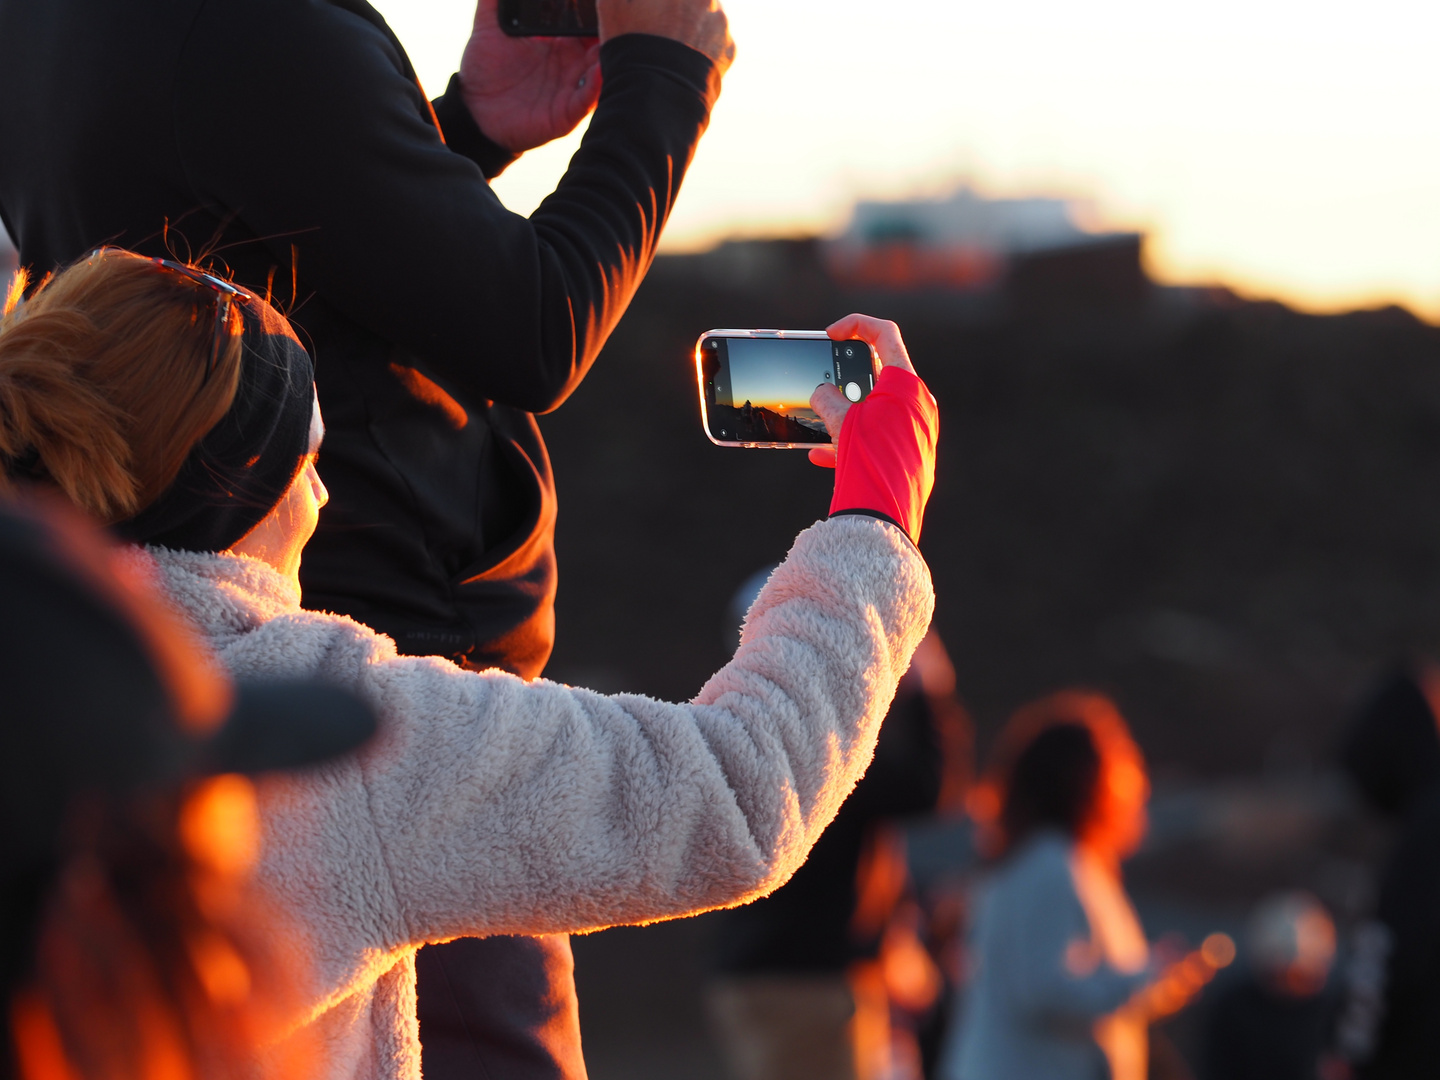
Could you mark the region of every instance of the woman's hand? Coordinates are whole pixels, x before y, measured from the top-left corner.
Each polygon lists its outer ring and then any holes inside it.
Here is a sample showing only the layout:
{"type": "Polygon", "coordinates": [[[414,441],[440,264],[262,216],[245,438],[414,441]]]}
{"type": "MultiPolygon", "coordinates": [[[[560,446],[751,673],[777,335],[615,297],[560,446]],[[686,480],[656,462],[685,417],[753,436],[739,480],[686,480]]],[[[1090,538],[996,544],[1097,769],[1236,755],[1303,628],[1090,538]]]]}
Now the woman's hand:
{"type": "MultiPolygon", "coordinates": [[[[826,328],[830,338],[839,341],[859,339],[874,347],[883,368],[891,366],[916,374],[896,323],[859,314],[852,314],[826,328]]],[[[832,439],[831,445],[816,447],[809,452],[810,460],[821,467],[835,468],[839,435],[845,418],[852,404],[835,385],[823,384],[817,387],[810,400],[811,406],[823,421],[832,439]]]]}
{"type": "Polygon", "coordinates": [[[895,524],[918,543],[924,509],[933,487],[939,420],[935,400],[916,375],[896,324],[862,315],[851,315],[827,328],[833,340],[857,338],[873,346],[883,367],[872,391],[862,402],[852,405],[836,387],[822,385],[812,394],[811,404],[832,436],[832,446],[811,450],[811,461],[836,467],[835,491],[830,508],[831,516],[850,514],[870,515],[895,524]]]}

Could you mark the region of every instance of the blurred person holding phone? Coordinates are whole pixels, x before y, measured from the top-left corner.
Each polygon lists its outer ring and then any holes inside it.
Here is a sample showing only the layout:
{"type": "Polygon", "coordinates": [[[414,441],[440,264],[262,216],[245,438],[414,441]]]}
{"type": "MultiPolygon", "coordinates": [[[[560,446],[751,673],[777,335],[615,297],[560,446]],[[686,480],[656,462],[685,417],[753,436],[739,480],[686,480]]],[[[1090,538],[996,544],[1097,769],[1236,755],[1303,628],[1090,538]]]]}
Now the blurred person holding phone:
{"type": "MultiPolygon", "coordinates": [[[[559,407],[583,378],[644,277],[734,50],[718,0],[598,0],[599,38],[512,38],[501,31],[495,0],[480,0],[457,73],[441,97],[428,101],[400,42],[366,0],[45,0],[0,0],[0,211],[25,264],[41,275],[109,242],[156,256],[212,251],[246,289],[284,302],[316,359],[319,395],[330,425],[322,466],[333,503],[303,565],[304,605],[351,616],[389,635],[403,654],[440,656],[533,679],[544,669],[554,638],[556,488],[535,415],[559,407]],[[529,219],[506,211],[488,184],[522,153],[568,133],[594,109],[587,136],[555,191],[529,219]]],[[[489,1068],[513,1077],[583,1076],[568,941],[506,941],[498,937],[432,949],[420,961],[420,994],[430,1076],[469,1075],[489,1068]]]]}
{"type": "MultiPolygon", "coordinates": [[[[290,989],[304,980],[307,958],[271,913],[243,902],[258,838],[255,773],[311,767],[357,748],[374,732],[375,716],[347,692],[314,684],[233,685],[153,589],[88,523],[51,501],[0,501],[0,593],[6,601],[0,631],[0,682],[5,688],[0,755],[7,776],[0,788],[0,993],[6,1031],[0,1074],[22,1080],[252,1077],[253,1060],[290,1023],[290,989]]],[[[318,1074],[323,1049],[302,1039],[289,1041],[270,1061],[269,1075],[300,1080],[318,1074]]]]}
{"type": "Polygon", "coordinates": [[[261,299],[194,267],[105,248],[52,277],[0,319],[0,457],[6,486],[27,482],[61,494],[133,544],[128,556],[202,632],[218,660],[237,677],[318,679],[354,691],[380,715],[379,736],[357,756],[258,790],[262,838],[251,903],[280,909],[315,960],[313,976],[297,984],[293,1032],[319,1040],[328,1056],[317,1076],[412,1080],[422,1075],[414,993],[417,950],[464,935],[564,933],[685,916],[767,895],[793,874],[871,760],[883,715],[930,622],[934,599],[928,569],[916,546],[933,480],[938,413],[894,325],[858,315],[839,320],[828,332],[873,344],[885,366],[870,397],[852,406],[834,386],[818,387],[811,402],[837,438],[825,461],[835,468],[830,515],[802,533],[750,608],[737,654],[688,704],[612,695],[397,652],[393,640],[345,616],[302,610],[298,575],[328,494],[315,466],[325,432],[309,358],[286,319],[261,299]]]}
{"type": "Polygon", "coordinates": [[[972,968],[940,1070],[944,1080],[1089,1080],[1144,1080],[1147,1074],[1148,1024],[1181,1008],[1233,955],[1233,943],[1218,934],[1201,949],[1179,957],[1154,956],[1120,877],[1120,863],[1137,848],[1145,833],[1149,783],[1143,758],[1116,706],[1106,696],[1067,690],[1021,708],[1000,733],[988,777],[977,789],[973,809],[1001,861],[981,895],[971,946],[972,968]]]}

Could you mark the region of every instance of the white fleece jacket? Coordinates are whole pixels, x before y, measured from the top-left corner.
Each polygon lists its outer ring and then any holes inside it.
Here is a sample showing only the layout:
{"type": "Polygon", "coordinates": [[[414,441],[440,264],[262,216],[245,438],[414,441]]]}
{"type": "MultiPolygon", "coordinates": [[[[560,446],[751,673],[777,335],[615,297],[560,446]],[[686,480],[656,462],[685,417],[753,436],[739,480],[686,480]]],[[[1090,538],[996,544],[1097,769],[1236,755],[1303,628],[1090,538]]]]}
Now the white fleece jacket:
{"type": "Polygon", "coordinates": [[[572,932],[665,919],[744,902],[776,889],[794,872],[871,760],[878,727],[934,609],[928,568],[902,532],[873,518],[846,516],[822,522],[803,532],[747,616],[738,654],[687,704],[667,704],[634,694],[609,696],[540,680],[529,683],[496,671],[474,674],[438,658],[398,657],[391,640],[345,617],[302,611],[295,583],[248,557],[147,549],[169,597],[204,631],[225,665],[238,677],[316,677],[356,689],[382,717],[379,736],[357,756],[304,773],[271,777],[259,784],[264,838],[256,898],[293,916],[314,967],[302,1022],[322,1038],[329,1056],[325,1077],[419,1080],[414,955],[420,945],[462,936],[572,932]]]}

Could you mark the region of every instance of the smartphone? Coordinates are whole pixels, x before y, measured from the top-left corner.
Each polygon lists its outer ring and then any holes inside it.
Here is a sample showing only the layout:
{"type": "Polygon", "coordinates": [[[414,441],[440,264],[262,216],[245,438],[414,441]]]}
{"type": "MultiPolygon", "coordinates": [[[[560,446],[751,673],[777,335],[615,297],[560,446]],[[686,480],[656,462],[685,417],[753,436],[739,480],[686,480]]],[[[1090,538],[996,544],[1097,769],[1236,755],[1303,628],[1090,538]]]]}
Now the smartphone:
{"type": "Polygon", "coordinates": [[[810,408],[809,400],[817,386],[828,383],[840,389],[854,403],[865,399],[874,388],[877,361],[869,344],[859,340],[832,341],[824,331],[758,330],[710,330],[698,339],[695,351],[703,430],[712,443],[723,446],[805,449],[832,441],[819,416],[810,408]]]}
{"type": "Polygon", "coordinates": [[[498,11],[500,26],[505,33],[512,36],[572,36],[597,37],[599,32],[595,0],[500,0],[498,11]]]}

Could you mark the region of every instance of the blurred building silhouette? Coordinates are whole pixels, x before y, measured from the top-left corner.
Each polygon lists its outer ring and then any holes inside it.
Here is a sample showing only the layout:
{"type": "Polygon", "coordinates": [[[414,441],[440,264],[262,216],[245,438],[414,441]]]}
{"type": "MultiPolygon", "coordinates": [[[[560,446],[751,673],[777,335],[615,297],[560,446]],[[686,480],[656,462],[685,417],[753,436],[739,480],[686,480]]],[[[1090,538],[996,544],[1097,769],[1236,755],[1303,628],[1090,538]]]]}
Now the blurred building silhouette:
{"type": "Polygon", "coordinates": [[[1095,304],[1139,303],[1148,287],[1141,263],[1142,237],[1135,233],[1089,232],[1076,225],[1072,204],[1053,198],[987,199],[966,186],[944,199],[858,203],[848,228],[825,248],[827,267],[838,283],[852,288],[894,290],[932,289],[981,292],[1005,290],[1020,298],[1095,304]]]}

